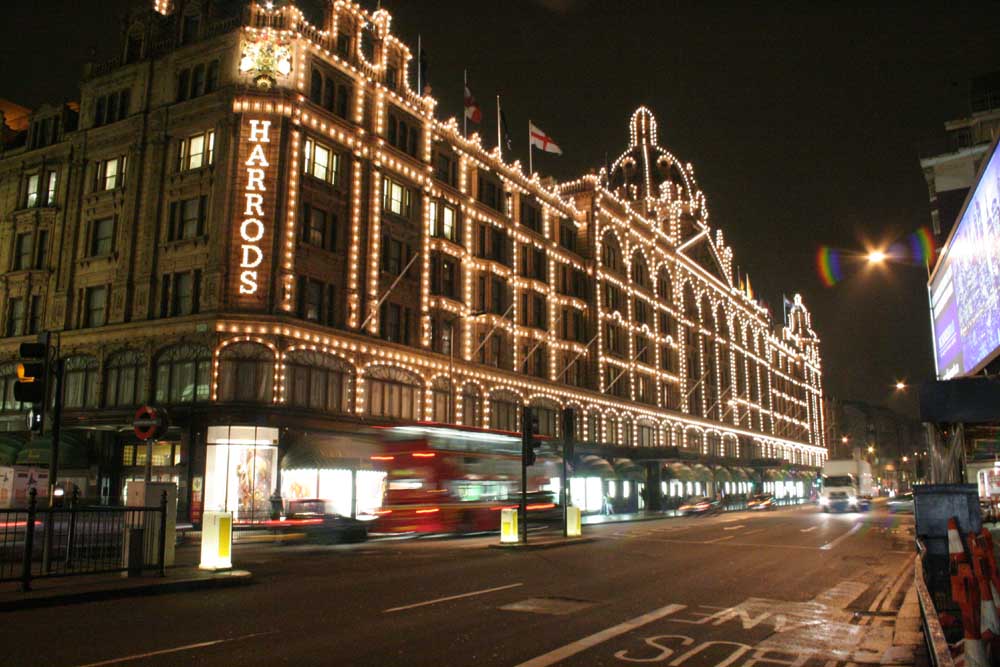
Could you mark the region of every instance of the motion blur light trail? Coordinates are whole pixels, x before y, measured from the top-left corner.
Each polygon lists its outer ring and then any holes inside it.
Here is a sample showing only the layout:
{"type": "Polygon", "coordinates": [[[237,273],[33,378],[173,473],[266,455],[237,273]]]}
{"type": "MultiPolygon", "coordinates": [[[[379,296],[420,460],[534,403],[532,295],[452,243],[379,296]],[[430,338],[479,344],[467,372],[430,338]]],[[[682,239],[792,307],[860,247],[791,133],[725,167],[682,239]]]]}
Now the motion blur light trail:
{"type": "Polygon", "coordinates": [[[817,269],[821,280],[826,287],[831,287],[843,279],[840,262],[840,252],[834,249],[824,245],[819,248],[816,259],[817,263],[817,269]]]}

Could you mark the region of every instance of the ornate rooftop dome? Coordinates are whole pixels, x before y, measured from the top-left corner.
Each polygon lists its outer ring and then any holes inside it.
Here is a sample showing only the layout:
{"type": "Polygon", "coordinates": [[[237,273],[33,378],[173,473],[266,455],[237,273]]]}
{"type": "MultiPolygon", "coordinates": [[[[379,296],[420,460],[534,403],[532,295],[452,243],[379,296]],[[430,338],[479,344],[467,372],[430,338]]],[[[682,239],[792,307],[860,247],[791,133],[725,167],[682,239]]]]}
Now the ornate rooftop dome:
{"type": "Polygon", "coordinates": [[[673,154],[658,145],[658,128],[656,120],[651,111],[645,107],[639,107],[632,116],[630,123],[630,146],[611,166],[609,177],[609,188],[623,199],[630,201],[641,201],[649,205],[662,200],[692,199],[697,190],[689,167],[685,167],[673,154]]]}

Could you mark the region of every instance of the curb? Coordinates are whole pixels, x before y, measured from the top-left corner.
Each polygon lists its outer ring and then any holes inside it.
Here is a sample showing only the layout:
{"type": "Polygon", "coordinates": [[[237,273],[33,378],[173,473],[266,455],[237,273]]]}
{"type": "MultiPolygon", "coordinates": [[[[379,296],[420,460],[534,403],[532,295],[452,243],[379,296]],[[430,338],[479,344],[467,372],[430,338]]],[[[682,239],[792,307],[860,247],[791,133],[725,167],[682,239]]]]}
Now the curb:
{"type": "Polygon", "coordinates": [[[598,538],[592,537],[580,537],[578,538],[572,538],[546,541],[532,542],[525,544],[518,543],[510,544],[491,544],[486,548],[510,551],[522,551],[543,550],[581,544],[597,542],[598,538]]]}
{"type": "Polygon", "coordinates": [[[233,570],[222,574],[206,578],[189,578],[174,580],[153,581],[131,587],[113,588],[76,592],[56,593],[49,595],[42,593],[36,598],[33,593],[22,593],[23,598],[0,600],[0,613],[113,599],[220,588],[248,584],[252,582],[252,573],[246,570],[233,570]]]}

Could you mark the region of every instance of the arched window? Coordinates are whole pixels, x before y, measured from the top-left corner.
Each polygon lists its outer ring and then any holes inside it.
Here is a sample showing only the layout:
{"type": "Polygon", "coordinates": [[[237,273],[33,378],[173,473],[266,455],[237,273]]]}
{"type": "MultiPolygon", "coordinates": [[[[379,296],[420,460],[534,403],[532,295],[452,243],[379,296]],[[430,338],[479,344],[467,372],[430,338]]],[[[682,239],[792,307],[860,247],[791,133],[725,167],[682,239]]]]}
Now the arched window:
{"type": "Polygon", "coordinates": [[[620,246],[616,238],[612,233],[608,232],[604,237],[601,246],[601,263],[607,269],[618,274],[622,272],[622,262],[620,246]]]}
{"type": "Polygon", "coordinates": [[[228,345],[219,353],[219,384],[218,397],[220,401],[258,402],[267,403],[272,402],[274,378],[274,354],[266,345],[248,341],[228,345]]]}
{"type": "Polygon", "coordinates": [[[632,279],[635,284],[644,288],[649,288],[649,271],[644,257],[641,252],[637,251],[632,255],[632,279]]]}
{"type": "Polygon", "coordinates": [[[466,426],[477,427],[482,427],[482,399],[480,390],[475,384],[466,384],[462,390],[462,424],[466,426]]]}
{"type": "Polygon", "coordinates": [[[209,400],[212,357],[211,351],[208,347],[197,345],[178,345],[166,349],[157,356],[155,367],[155,402],[160,404],[201,402],[209,400]]]}
{"type": "Polygon", "coordinates": [[[94,408],[98,407],[99,398],[98,393],[98,377],[99,365],[96,357],[80,355],[67,358],[64,365],[64,408],[94,408]]]}
{"type": "Polygon", "coordinates": [[[716,456],[720,457],[725,455],[723,448],[721,435],[716,432],[710,432],[707,437],[708,454],[712,456],[716,456]]]}
{"type": "Polygon", "coordinates": [[[421,418],[421,410],[423,391],[423,383],[420,377],[408,371],[394,367],[384,366],[376,366],[369,369],[366,374],[367,386],[367,413],[372,416],[393,418],[407,420],[416,420],[421,418]]]}
{"type": "Polygon", "coordinates": [[[322,411],[346,413],[351,411],[353,377],[353,368],[347,363],[334,355],[308,350],[293,350],[287,354],[285,359],[286,373],[286,394],[290,405],[322,411]]]}
{"type": "Polygon", "coordinates": [[[672,284],[669,272],[666,268],[661,268],[658,275],[657,282],[657,296],[662,300],[671,303],[672,301],[672,284]]]}
{"type": "Polygon", "coordinates": [[[136,405],[145,402],[146,357],[140,352],[133,350],[127,350],[118,353],[108,359],[105,364],[105,407],[122,407],[136,405]]]}
{"type": "Polygon", "coordinates": [[[601,442],[599,415],[595,408],[588,411],[586,419],[587,426],[586,441],[591,442],[601,442]]]}
{"type": "Polygon", "coordinates": [[[0,365],[0,398],[0,410],[5,411],[19,411],[24,409],[25,405],[15,400],[13,395],[14,387],[18,382],[16,372],[17,363],[13,362],[0,365]]]}
{"type": "Polygon", "coordinates": [[[683,297],[683,307],[685,318],[691,322],[698,322],[699,320],[696,298],[693,288],[689,282],[684,285],[682,293],[683,297]]]}
{"type": "Polygon", "coordinates": [[[634,426],[632,420],[626,415],[622,420],[622,435],[623,433],[621,444],[628,447],[633,447],[637,445],[634,438],[634,426]]]}
{"type": "Polygon", "coordinates": [[[638,423],[638,437],[637,446],[644,447],[652,447],[656,446],[656,425],[649,422],[643,421],[638,423]]]}
{"type": "Polygon", "coordinates": [[[542,435],[554,437],[558,435],[557,428],[558,416],[560,413],[559,405],[553,401],[546,399],[534,399],[531,404],[538,421],[538,433],[542,435]]]}
{"type": "Polygon", "coordinates": [[[522,404],[520,398],[512,392],[505,390],[498,390],[490,393],[490,428],[509,431],[519,431],[519,412],[522,404]]]}
{"type": "Polygon", "coordinates": [[[605,431],[604,442],[614,445],[619,444],[619,421],[616,415],[605,415],[605,431]]]}
{"type": "Polygon", "coordinates": [[[707,296],[703,296],[701,302],[701,308],[700,310],[701,320],[705,328],[711,331],[715,332],[715,319],[713,309],[710,301],[707,296]]]}
{"type": "Polygon", "coordinates": [[[451,423],[451,384],[448,378],[439,376],[433,381],[432,388],[432,420],[436,422],[445,423],[451,423]]]}

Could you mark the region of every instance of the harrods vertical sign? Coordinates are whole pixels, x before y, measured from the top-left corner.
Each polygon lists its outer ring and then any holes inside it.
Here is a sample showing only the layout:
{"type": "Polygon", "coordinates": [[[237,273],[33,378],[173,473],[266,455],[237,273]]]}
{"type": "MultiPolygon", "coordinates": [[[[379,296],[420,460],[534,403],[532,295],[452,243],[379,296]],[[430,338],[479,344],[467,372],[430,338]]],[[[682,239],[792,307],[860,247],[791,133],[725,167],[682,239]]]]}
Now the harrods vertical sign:
{"type": "Polygon", "coordinates": [[[279,131],[270,119],[246,118],[243,123],[239,154],[239,175],[236,182],[239,189],[235,209],[232,274],[235,280],[234,290],[237,302],[248,307],[266,308],[273,260],[277,179],[277,149],[279,145],[279,131]]]}

